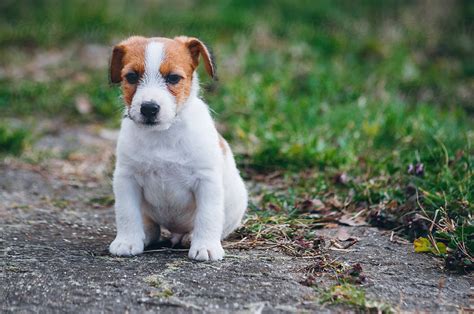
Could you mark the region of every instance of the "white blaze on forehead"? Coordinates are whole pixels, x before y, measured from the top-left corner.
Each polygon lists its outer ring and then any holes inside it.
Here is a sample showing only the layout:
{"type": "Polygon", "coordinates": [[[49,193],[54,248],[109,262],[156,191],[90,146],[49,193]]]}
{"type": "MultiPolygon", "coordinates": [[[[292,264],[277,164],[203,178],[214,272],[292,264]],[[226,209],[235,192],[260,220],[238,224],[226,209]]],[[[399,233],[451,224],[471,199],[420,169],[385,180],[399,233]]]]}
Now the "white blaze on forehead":
{"type": "Polygon", "coordinates": [[[145,68],[144,79],[146,83],[153,82],[158,82],[161,80],[160,69],[161,64],[164,58],[164,47],[163,43],[157,42],[151,42],[146,46],[145,53],[145,68]]]}

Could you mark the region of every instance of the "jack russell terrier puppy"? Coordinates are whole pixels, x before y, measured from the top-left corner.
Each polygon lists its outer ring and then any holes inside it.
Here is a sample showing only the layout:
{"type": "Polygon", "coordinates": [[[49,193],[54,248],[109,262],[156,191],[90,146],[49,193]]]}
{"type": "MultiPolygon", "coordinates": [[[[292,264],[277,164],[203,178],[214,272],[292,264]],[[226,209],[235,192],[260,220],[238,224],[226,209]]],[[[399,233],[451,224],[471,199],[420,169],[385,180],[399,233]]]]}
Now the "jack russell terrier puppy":
{"type": "Polygon", "coordinates": [[[173,244],[181,243],[183,237],[191,239],[189,258],[202,261],[222,259],[225,255],[220,241],[238,227],[247,207],[247,191],[237,168],[229,145],[218,133],[207,106],[199,96],[199,84],[196,69],[201,57],[208,75],[215,77],[215,68],[208,48],[199,39],[181,36],[173,39],[156,37],[152,38],[133,36],[114,47],[110,69],[110,79],[112,83],[121,83],[126,114],[122,122],[117,145],[117,156],[113,182],[117,234],[109,249],[113,255],[126,256],[141,254],[147,245],[159,239],[161,226],[171,232],[173,244]]]}

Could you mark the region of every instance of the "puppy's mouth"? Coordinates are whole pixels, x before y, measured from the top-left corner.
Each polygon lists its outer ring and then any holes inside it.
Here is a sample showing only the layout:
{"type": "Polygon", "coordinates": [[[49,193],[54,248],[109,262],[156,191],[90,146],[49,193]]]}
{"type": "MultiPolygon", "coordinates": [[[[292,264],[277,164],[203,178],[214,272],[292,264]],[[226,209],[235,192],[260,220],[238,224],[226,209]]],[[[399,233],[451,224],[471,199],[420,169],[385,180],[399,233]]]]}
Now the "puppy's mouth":
{"type": "Polygon", "coordinates": [[[145,119],[141,121],[136,121],[132,119],[136,124],[142,127],[147,128],[159,127],[162,123],[160,121],[152,120],[145,119]]]}
{"type": "Polygon", "coordinates": [[[145,119],[147,118],[141,119],[136,120],[138,119],[133,118],[133,116],[128,113],[126,113],[123,117],[123,118],[127,118],[139,125],[150,126],[150,127],[155,126],[160,124],[160,121],[159,121],[155,119],[145,119]]]}
{"type": "Polygon", "coordinates": [[[154,126],[159,124],[159,122],[155,120],[145,119],[147,120],[145,120],[142,122],[140,123],[145,125],[148,126],[154,126]]]}

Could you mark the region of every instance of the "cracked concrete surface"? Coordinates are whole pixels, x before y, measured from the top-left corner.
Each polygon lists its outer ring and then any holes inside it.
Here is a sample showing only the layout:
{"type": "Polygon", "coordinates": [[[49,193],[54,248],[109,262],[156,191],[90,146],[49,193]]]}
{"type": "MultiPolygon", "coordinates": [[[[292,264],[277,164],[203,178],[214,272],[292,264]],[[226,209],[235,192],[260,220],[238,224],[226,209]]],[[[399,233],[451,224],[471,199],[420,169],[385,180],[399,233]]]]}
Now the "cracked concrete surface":
{"type": "MultiPolygon", "coordinates": [[[[160,249],[132,258],[119,258],[108,255],[106,249],[114,236],[113,211],[111,204],[110,177],[114,143],[94,127],[80,128],[64,128],[39,140],[33,150],[48,150],[59,156],[36,164],[13,158],[6,158],[0,165],[0,204],[2,265],[0,295],[2,312],[157,312],[257,312],[342,311],[348,309],[341,306],[323,306],[317,301],[318,290],[299,284],[306,277],[301,269],[312,263],[311,259],[290,257],[273,250],[227,250],[227,256],[222,262],[202,263],[189,260],[185,250],[160,249]]],[[[440,260],[428,255],[414,253],[410,245],[391,242],[389,233],[368,227],[346,227],[348,233],[359,238],[359,242],[347,251],[330,251],[330,257],[349,264],[360,263],[368,280],[364,285],[368,298],[390,304],[395,310],[453,312],[471,307],[473,276],[453,274],[442,269],[440,260]]],[[[335,282],[327,273],[317,277],[318,286],[327,287],[335,282]]],[[[321,234],[330,237],[337,233],[337,229],[321,229],[321,234]]]]}

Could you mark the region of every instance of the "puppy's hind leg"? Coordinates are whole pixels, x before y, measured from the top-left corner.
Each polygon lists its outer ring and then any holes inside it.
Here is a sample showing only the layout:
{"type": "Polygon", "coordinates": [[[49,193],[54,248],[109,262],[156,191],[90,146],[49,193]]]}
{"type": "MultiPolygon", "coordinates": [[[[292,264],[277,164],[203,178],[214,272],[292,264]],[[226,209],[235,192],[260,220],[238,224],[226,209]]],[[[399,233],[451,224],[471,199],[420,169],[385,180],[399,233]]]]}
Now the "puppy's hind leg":
{"type": "Polygon", "coordinates": [[[174,247],[178,246],[179,247],[186,247],[186,248],[190,247],[191,243],[192,236],[191,233],[180,234],[176,233],[172,233],[171,240],[172,246],[174,247]]]}
{"type": "Polygon", "coordinates": [[[170,241],[171,240],[172,247],[174,247],[179,244],[180,244],[182,239],[184,235],[185,234],[176,233],[172,233],[171,237],[170,241]]]}
{"type": "Polygon", "coordinates": [[[144,247],[148,247],[158,243],[160,241],[161,229],[159,225],[151,218],[147,215],[146,214],[142,214],[144,227],[145,235],[144,247]]]}
{"type": "Polygon", "coordinates": [[[161,233],[161,229],[159,224],[152,218],[153,208],[147,201],[143,200],[141,206],[141,210],[144,228],[145,234],[145,239],[144,244],[146,248],[152,246],[160,241],[161,233]]]}

